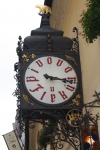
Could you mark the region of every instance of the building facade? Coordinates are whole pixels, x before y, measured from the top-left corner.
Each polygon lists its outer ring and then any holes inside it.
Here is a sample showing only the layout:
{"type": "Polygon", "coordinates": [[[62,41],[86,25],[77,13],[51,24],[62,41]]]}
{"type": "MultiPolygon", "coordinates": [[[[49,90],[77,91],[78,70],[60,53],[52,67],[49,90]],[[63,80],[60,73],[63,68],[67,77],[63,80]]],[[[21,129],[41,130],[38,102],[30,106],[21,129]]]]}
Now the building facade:
{"type": "Polygon", "coordinates": [[[82,28],[80,22],[79,24],[80,17],[81,19],[80,15],[82,14],[82,11],[86,10],[86,5],[85,7],[86,0],[84,0],[81,2],[78,0],[77,1],[71,0],[63,0],[63,2],[61,2],[61,0],[58,1],[56,0],[53,1],[52,9],[52,13],[50,22],[52,27],[56,29],[63,30],[64,32],[64,36],[66,36],[72,38],[75,36],[73,32],[72,33],[73,27],[77,27],[78,31],[79,45],[80,51],[81,67],[82,73],[83,87],[84,99],[84,103],[88,102],[94,94],[94,92],[99,85],[100,79],[99,80],[100,69],[99,67],[100,61],[99,57],[100,51],[99,52],[100,46],[100,37],[94,42],[92,44],[88,44],[84,38],[79,34],[82,32],[82,28]]]}

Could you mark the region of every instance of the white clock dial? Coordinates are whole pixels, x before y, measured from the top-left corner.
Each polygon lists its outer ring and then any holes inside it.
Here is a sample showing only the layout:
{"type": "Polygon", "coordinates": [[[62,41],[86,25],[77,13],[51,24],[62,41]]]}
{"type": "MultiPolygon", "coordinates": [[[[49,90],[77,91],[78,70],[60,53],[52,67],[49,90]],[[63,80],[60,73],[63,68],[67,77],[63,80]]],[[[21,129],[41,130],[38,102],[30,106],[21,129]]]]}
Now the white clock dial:
{"type": "Polygon", "coordinates": [[[24,79],[26,88],[30,95],[36,99],[38,101],[47,104],[60,104],[70,99],[75,92],[77,88],[78,79],[75,71],[71,65],[69,63],[62,59],[57,57],[51,56],[44,56],[46,57],[41,57],[35,60],[30,64],[26,70],[24,79]]]}

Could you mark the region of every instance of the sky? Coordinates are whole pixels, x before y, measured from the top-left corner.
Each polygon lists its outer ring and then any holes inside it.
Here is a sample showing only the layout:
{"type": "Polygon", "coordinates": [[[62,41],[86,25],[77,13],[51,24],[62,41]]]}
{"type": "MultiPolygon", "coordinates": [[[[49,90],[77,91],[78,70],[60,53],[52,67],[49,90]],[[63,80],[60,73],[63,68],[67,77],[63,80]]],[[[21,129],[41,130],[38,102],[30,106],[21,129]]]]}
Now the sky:
{"type": "Polygon", "coordinates": [[[16,82],[14,78],[14,76],[16,73],[14,70],[14,64],[19,61],[16,53],[16,49],[19,35],[21,35],[23,40],[26,36],[29,36],[31,32],[31,30],[38,28],[40,25],[41,18],[38,14],[39,9],[35,8],[36,3],[37,4],[44,4],[44,0],[0,0],[0,50],[1,54],[0,59],[0,104],[0,150],[8,150],[2,135],[3,135],[13,130],[12,123],[16,122],[15,121],[16,109],[17,109],[16,105],[17,103],[16,102],[17,98],[12,95],[16,88],[16,82]]]}

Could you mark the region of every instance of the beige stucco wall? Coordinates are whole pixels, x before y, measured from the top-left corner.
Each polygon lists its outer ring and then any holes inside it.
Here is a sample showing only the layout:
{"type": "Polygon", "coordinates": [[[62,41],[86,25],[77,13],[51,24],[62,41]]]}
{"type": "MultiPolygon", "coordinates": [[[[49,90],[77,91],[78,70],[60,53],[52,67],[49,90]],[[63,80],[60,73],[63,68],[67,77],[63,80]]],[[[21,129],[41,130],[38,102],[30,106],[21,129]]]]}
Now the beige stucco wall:
{"type": "MultiPolygon", "coordinates": [[[[79,35],[79,39],[80,55],[82,72],[83,90],[84,97],[84,101],[85,103],[90,100],[90,99],[94,93],[94,92],[100,81],[100,38],[99,38],[92,44],[87,44],[85,40],[81,35],[79,35]]],[[[54,0],[52,9],[52,14],[50,22],[52,27],[56,29],[59,29],[64,31],[64,36],[71,37],[69,38],[75,37],[75,33],[72,32],[73,27],[77,27],[80,34],[80,32],[82,32],[81,24],[79,23],[80,17],[80,15],[85,8],[86,10],[84,3],[85,5],[86,0],[81,0],[83,1],[77,0],[54,0]]]]}
{"type": "Polygon", "coordinates": [[[40,129],[41,131],[42,125],[39,123],[35,123],[34,125],[36,126],[33,128],[29,128],[29,150],[38,150],[38,136],[40,129]]]}

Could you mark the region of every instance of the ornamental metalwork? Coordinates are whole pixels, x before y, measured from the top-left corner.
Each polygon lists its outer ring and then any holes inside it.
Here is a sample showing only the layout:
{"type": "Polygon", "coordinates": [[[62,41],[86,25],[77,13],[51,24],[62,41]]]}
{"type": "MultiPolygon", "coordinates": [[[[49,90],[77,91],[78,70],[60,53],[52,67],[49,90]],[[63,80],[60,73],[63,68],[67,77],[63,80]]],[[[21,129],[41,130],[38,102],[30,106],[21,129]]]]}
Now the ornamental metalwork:
{"type": "Polygon", "coordinates": [[[75,63],[76,66],[77,64],[74,58],[70,56],[66,55],[66,58],[71,61],[75,63]]]}
{"type": "MultiPolygon", "coordinates": [[[[93,150],[96,146],[96,150],[100,150],[99,140],[98,125],[98,121],[100,118],[98,114],[94,117],[89,111],[88,107],[95,107],[95,104],[99,105],[100,108],[100,93],[95,92],[96,101],[91,102],[83,105],[82,100],[82,91],[78,91],[81,89],[81,85],[75,96],[71,99],[70,104],[65,104],[64,106],[66,107],[55,107],[55,109],[50,109],[46,107],[42,109],[39,108],[39,104],[36,108],[38,109],[33,109],[32,104],[33,106],[34,104],[28,99],[30,99],[28,95],[24,91],[24,89],[22,85],[22,81],[21,75],[24,73],[20,71],[22,71],[24,67],[28,63],[30,59],[34,59],[37,55],[41,53],[41,56],[50,52],[50,54],[66,55],[66,59],[70,60],[74,65],[75,63],[75,67],[80,67],[79,50],[78,35],[78,31],[76,27],[73,28],[73,32],[75,32],[77,37],[72,40],[66,37],[62,39],[63,33],[62,31],[57,31],[53,29],[48,26],[48,19],[43,16],[41,16],[45,19],[41,21],[43,25],[46,25],[46,31],[44,26],[37,30],[39,31],[32,31],[31,34],[32,36],[27,38],[26,38],[23,43],[21,36],[19,36],[18,46],[16,50],[17,54],[19,58],[19,61],[14,64],[14,69],[16,73],[14,77],[16,81],[16,88],[14,92],[13,91],[13,96],[16,96],[17,100],[17,105],[18,109],[16,111],[16,123],[15,121],[18,137],[20,140],[22,146],[22,150],[29,150],[29,129],[30,129],[34,130],[36,126],[37,123],[41,123],[42,127],[38,136],[38,145],[41,146],[46,149],[48,142],[51,146],[51,150],[59,150],[63,148],[64,144],[62,143],[67,143],[68,146],[67,149],[71,147],[75,150],[93,150]],[[23,99],[25,103],[22,105],[25,105],[26,109],[22,109],[23,107],[21,109],[21,100],[23,99]],[[45,143],[41,143],[40,140],[41,134],[44,139],[45,143]],[[32,35],[36,34],[37,37],[38,33],[42,33],[41,34],[37,39],[32,35]],[[45,39],[44,37],[41,41],[42,34],[45,34],[45,39]],[[85,108],[85,113],[83,113],[83,108],[85,108]],[[25,138],[24,142],[23,140],[23,134],[25,138]],[[62,43],[66,43],[67,40],[67,45],[62,43]],[[73,56],[73,55],[75,55],[75,60],[73,56]],[[29,109],[30,106],[32,109],[29,109]],[[43,133],[45,134],[43,137],[43,133]],[[36,43],[41,42],[38,44],[36,43]],[[94,140],[94,142],[91,141],[94,140]],[[54,37],[52,36],[55,35],[54,37]],[[62,108],[64,109],[59,109],[62,108]]],[[[62,79],[58,78],[52,78],[55,80],[59,80],[63,81],[62,79]]],[[[51,76],[47,76],[50,78],[51,80],[51,76]]],[[[80,71],[79,74],[81,74],[80,71]]]]}
{"type": "MultiPolygon", "coordinates": [[[[96,101],[95,99],[93,102],[85,104],[84,106],[86,110],[86,113],[84,114],[83,115],[81,110],[71,110],[67,112],[62,110],[56,110],[52,111],[48,110],[49,111],[37,110],[32,110],[34,111],[30,113],[26,111],[21,111],[20,108],[20,91],[19,87],[20,83],[20,79],[19,70],[16,70],[16,74],[14,77],[17,82],[17,88],[13,94],[13,95],[17,97],[17,107],[18,107],[16,115],[16,119],[18,135],[21,140],[22,138],[23,133],[26,134],[27,134],[27,130],[25,130],[26,122],[27,119],[30,118],[30,120],[28,123],[28,127],[34,130],[36,123],[41,123],[43,126],[42,130],[46,130],[46,135],[49,137],[47,142],[45,146],[47,146],[48,142],[49,142],[51,146],[51,150],[58,150],[63,148],[63,143],[65,142],[69,144],[75,150],[83,150],[84,147],[88,147],[86,140],[88,137],[92,137],[94,134],[95,144],[99,150],[100,147],[99,142],[98,125],[98,121],[100,118],[98,114],[95,117],[87,111],[87,107],[95,107],[94,104],[97,103],[99,108],[100,100],[100,93],[95,92],[94,96],[96,97],[96,101]],[[43,117],[45,114],[46,119],[44,121],[43,117]],[[40,119],[36,119],[38,118],[39,115],[40,117],[40,119]],[[50,122],[51,120],[51,124],[50,122]]],[[[22,143],[23,150],[27,149],[26,148],[25,143],[22,143]]],[[[25,94],[24,96],[25,98],[28,103],[28,98],[25,94]]],[[[90,146],[90,150],[92,150],[93,146],[93,144],[91,148],[90,146]]],[[[77,95],[76,98],[78,98],[81,96],[77,95]]]]}
{"type": "Polygon", "coordinates": [[[74,31],[76,35],[76,37],[71,40],[73,40],[73,44],[72,51],[74,51],[78,53],[79,53],[79,45],[78,34],[78,30],[75,26],[73,29],[73,33],[74,31]]]}

